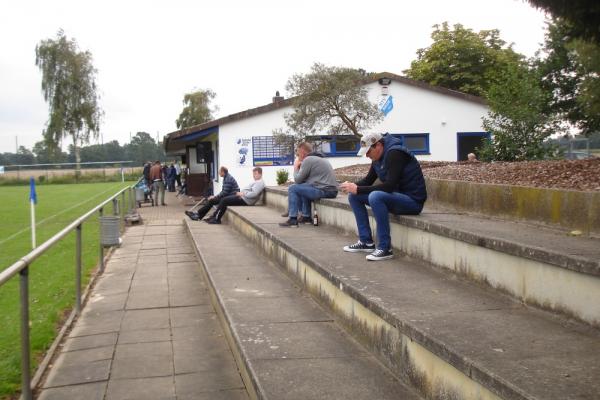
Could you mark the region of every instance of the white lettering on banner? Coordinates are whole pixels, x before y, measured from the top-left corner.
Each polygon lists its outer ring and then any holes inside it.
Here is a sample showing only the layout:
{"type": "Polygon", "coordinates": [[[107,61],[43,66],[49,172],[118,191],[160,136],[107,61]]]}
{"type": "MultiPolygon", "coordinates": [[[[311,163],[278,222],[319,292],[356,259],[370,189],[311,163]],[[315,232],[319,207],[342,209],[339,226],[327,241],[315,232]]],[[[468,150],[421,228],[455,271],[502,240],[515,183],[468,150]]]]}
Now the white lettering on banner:
{"type": "Polygon", "coordinates": [[[4,174],[4,166],[0,166],[0,174],[4,174]]]}

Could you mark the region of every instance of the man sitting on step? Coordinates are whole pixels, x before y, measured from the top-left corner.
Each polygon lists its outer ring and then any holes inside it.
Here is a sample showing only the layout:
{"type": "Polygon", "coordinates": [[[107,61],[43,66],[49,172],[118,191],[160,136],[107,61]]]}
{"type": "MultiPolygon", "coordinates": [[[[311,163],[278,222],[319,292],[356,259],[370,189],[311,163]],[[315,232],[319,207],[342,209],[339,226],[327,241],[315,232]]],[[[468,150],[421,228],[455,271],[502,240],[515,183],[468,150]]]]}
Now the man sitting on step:
{"type": "Polygon", "coordinates": [[[256,166],[253,170],[253,175],[254,181],[240,191],[222,198],[219,202],[216,210],[211,217],[204,220],[210,224],[220,224],[222,218],[226,211],[228,206],[250,206],[256,204],[260,198],[260,196],[265,188],[265,184],[262,178],[262,168],[256,166]]]}
{"type": "Polygon", "coordinates": [[[219,176],[223,178],[222,190],[219,194],[209,197],[205,205],[196,212],[190,211],[185,211],[185,213],[190,219],[195,220],[202,220],[212,207],[219,204],[220,200],[227,196],[234,194],[239,191],[239,187],[235,179],[228,173],[228,169],[223,165],[219,170],[219,176]]]}
{"type": "Polygon", "coordinates": [[[323,198],[335,198],[337,195],[337,182],[335,177],[335,173],[329,161],[325,159],[322,153],[318,152],[313,152],[312,144],[305,142],[298,144],[297,151],[298,157],[294,164],[294,178],[295,184],[291,185],[288,190],[288,221],[278,224],[283,227],[298,227],[299,222],[311,221],[311,202],[323,198]],[[301,212],[300,221],[298,217],[298,211],[301,212]]]}
{"type": "Polygon", "coordinates": [[[383,135],[379,133],[367,133],[361,138],[359,156],[366,156],[372,160],[371,166],[366,177],[356,183],[344,182],[339,186],[344,192],[349,193],[348,199],[355,217],[358,229],[359,241],[354,244],[346,246],[342,250],[349,252],[368,252],[367,260],[375,261],[388,259],[393,257],[391,245],[389,213],[396,214],[416,215],[420,213],[427,198],[425,182],[419,163],[409,150],[401,145],[400,140],[388,134],[383,135]],[[377,226],[377,237],[379,244],[375,246],[372,235],[366,204],[371,207],[377,226]],[[373,185],[378,177],[381,183],[373,185]]]}

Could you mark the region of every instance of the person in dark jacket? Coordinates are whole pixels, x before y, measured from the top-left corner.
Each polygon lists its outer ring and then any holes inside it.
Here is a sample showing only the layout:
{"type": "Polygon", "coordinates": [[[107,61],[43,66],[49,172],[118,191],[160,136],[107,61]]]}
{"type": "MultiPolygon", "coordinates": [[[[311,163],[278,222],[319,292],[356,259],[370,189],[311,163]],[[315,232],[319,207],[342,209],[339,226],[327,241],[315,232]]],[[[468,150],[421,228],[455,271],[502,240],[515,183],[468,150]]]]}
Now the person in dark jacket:
{"type": "Polygon", "coordinates": [[[169,168],[168,169],[167,179],[168,191],[171,192],[175,192],[175,191],[176,170],[174,164],[171,164],[169,168]]]}
{"type": "Polygon", "coordinates": [[[393,257],[390,232],[389,214],[419,215],[427,198],[425,182],[419,163],[409,150],[401,145],[400,140],[388,134],[368,133],[361,138],[361,147],[357,155],[369,157],[372,161],[370,169],[366,177],[356,183],[344,182],[339,186],[344,192],[349,193],[348,199],[353,211],[357,224],[359,239],[357,243],[346,246],[342,250],[349,252],[368,252],[367,260],[375,261],[388,259],[393,257]],[[377,237],[379,244],[375,246],[372,235],[366,205],[370,205],[377,224],[377,237]],[[378,184],[374,184],[377,178],[382,182],[378,184]]]}
{"type": "Polygon", "coordinates": [[[220,200],[225,197],[236,193],[240,191],[240,189],[235,179],[228,173],[228,169],[223,166],[219,170],[219,176],[223,178],[222,190],[219,194],[209,197],[207,203],[201,208],[196,212],[191,211],[187,211],[184,213],[193,220],[202,220],[212,207],[219,204],[220,200]]]}

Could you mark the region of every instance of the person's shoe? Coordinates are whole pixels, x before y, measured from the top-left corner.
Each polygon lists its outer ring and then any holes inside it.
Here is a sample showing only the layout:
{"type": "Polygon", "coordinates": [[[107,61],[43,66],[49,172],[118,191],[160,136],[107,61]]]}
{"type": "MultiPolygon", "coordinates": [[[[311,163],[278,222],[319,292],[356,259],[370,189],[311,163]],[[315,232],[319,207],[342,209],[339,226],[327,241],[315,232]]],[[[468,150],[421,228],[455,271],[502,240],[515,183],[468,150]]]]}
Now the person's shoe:
{"type": "Polygon", "coordinates": [[[366,256],[366,259],[372,261],[377,261],[389,259],[393,258],[393,252],[390,250],[385,250],[377,249],[370,254],[366,256]]]}
{"type": "Polygon", "coordinates": [[[289,218],[288,220],[282,223],[279,223],[279,226],[284,227],[292,227],[297,228],[298,226],[298,220],[296,219],[289,218]]]}
{"type": "Polygon", "coordinates": [[[306,216],[299,216],[297,220],[298,224],[301,224],[312,223],[311,218],[306,216]]]}
{"type": "Polygon", "coordinates": [[[288,218],[288,213],[287,211],[283,213],[282,212],[281,217],[288,218]]]}
{"type": "Polygon", "coordinates": [[[199,217],[195,214],[189,216],[191,220],[192,219],[194,221],[199,221],[199,217]]]}
{"type": "Polygon", "coordinates": [[[162,206],[166,206],[168,204],[164,203],[163,202],[162,206]]]}
{"type": "Polygon", "coordinates": [[[208,221],[216,219],[212,216],[210,216],[205,218],[204,217],[204,221],[208,222],[208,221]]]}
{"type": "Polygon", "coordinates": [[[192,217],[190,216],[195,215],[195,213],[191,211],[187,210],[184,212],[188,217],[192,217]]]}
{"type": "Polygon", "coordinates": [[[363,243],[359,240],[357,243],[345,246],[344,246],[343,250],[347,252],[365,252],[372,253],[375,249],[375,245],[374,243],[368,244],[363,243]]]}
{"type": "Polygon", "coordinates": [[[221,224],[221,221],[216,219],[210,219],[212,220],[208,220],[207,223],[210,224],[221,224]]]}

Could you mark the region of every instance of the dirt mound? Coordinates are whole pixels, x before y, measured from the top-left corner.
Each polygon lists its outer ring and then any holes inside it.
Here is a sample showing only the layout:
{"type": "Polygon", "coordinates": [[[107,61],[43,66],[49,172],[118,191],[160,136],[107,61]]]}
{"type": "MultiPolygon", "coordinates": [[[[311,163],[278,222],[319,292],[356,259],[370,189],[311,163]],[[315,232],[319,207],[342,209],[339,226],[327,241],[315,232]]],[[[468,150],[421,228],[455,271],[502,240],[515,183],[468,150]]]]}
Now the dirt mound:
{"type": "MultiPolygon", "coordinates": [[[[600,191],[600,158],[584,160],[530,161],[522,162],[494,162],[490,163],[478,162],[473,163],[467,162],[439,162],[425,161],[421,162],[422,169],[425,176],[430,178],[466,181],[479,183],[502,184],[548,188],[554,188],[587,191],[600,191]]],[[[336,169],[337,175],[364,176],[369,168],[369,164],[359,164],[336,169]]]]}

